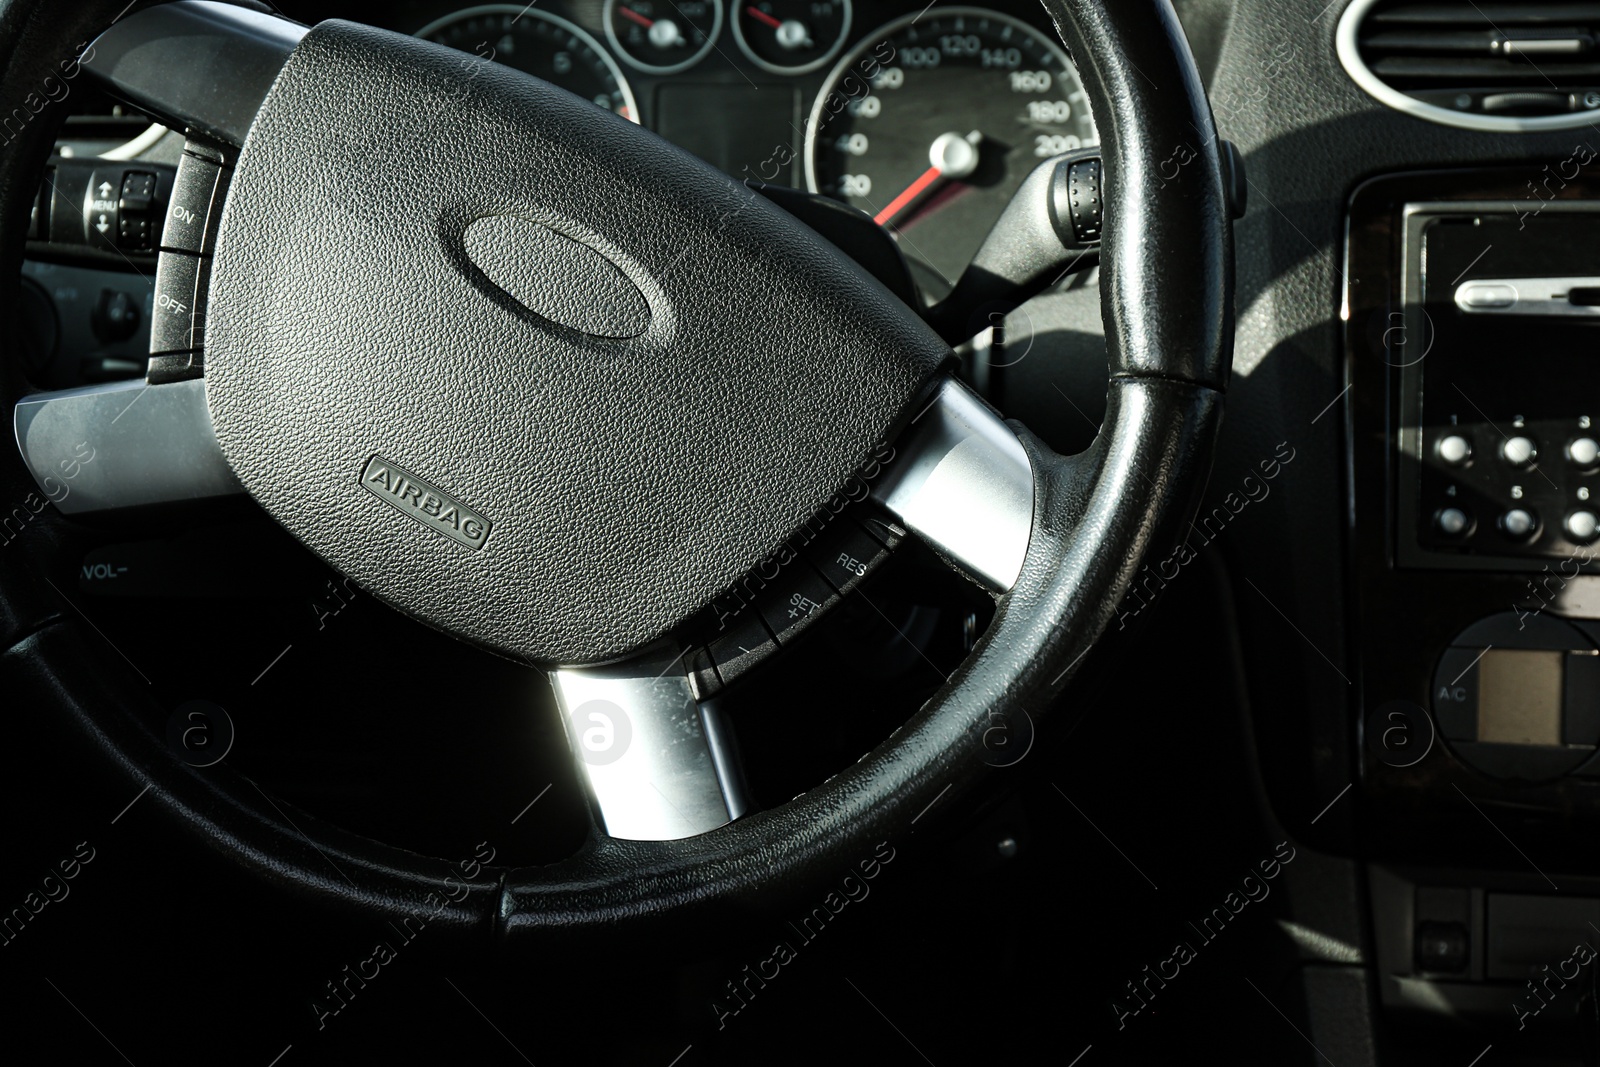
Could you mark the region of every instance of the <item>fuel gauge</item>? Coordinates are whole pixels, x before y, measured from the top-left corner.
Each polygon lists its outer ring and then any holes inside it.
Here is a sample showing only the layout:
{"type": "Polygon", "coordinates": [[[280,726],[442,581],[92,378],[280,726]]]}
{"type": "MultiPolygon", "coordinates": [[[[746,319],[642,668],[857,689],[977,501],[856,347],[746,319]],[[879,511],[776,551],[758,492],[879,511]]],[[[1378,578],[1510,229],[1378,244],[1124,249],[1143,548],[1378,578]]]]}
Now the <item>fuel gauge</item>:
{"type": "Polygon", "coordinates": [[[721,0],[606,0],[603,19],[605,32],[610,42],[625,61],[640,70],[655,74],[673,74],[687,69],[702,59],[714,46],[722,25],[723,13],[721,0]]]}
{"type": "Polygon", "coordinates": [[[734,5],[733,28],[738,44],[747,57],[759,67],[775,73],[793,75],[811,71],[832,60],[842,47],[849,32],[852,16],[851,0],[730,0],[734,5]]]}

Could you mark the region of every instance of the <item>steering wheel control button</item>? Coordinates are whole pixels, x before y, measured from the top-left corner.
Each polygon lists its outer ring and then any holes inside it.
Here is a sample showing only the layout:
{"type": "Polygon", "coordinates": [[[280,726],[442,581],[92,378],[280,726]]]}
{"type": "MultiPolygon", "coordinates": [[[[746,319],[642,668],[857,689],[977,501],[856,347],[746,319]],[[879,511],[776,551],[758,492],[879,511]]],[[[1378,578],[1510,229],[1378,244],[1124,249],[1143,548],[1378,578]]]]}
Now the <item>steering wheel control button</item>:
{"type": "Polygon", "coordinates": [[[1600,529],[1600,521],[1594,512],[1586,510],[1574,510],[1565,517],[1564,526],[1567,535],[1574,541],[1581,544],[1586,544],[1595,539],[1597,533],[1600,529]]]}
{"type": "Polygon", "coordinates": [[[1567,457],[1574,466],[1582,470],[1589,470],[1595,468],[1600,458],[1600,443],[1591,437],[1580,437],[1571,441],[1567,447],[1567,457]]]}
{"type": "Polygon", "coordinates": [[[838,594],[802,559],[796,558],[783,567],[776,578],[756,600],[756,607],[780,646],[792,642],[805,627],[838,599],[838,594]]]}
{"type": "Polygon", "coordinates": [[[84,205],[81,212],[84,244],[110,251],[116,251],[119,226],[119,203],[122,175],[121,168],[95,170],[90,178],[84,205]]]}
{"type": "Polygon", "coordinates": [[[185,153],[179,164],[161,238],[163,250],[208,254],[214,249],[215,235],[211,218],[222,172],[222,168],[211,162],[185,153]]]}
{"type": "Polygon", "coordinates": [[[123,212],[148,212],[154,204],[157,181],[155,173],[146,171],[128,171],[123,174],[119,210],[123,212]]]}
{"type": "Polygon", "coordinates": [[[806,548],[806,555],[828,583],[841,594],[849,592],[879,563],[888,556],[888,550],[871,537],[845,514],[834,520],[818,539],[806,548]]]}
{"type": "Polygon", "coordinates": [[[153,210],[156,205],[157,177],[153,171],[128,171],[123,175],[118,206],[118,246],[125,251],[146,252],[154,249],[152,238],[153,210]]]}
{"type": "Polygon", "coordinates": [[[151,328],[151,354],[191,351],[201,346],[196,341],[197,326],[202,313],[198,307],[205,271],[204,262],[199,256],[176,253],[162,253],[158,261],[151,328]]]}
{"type": "Polygon", "coordinates": [[[730,685],[759,662],[777,650],[777,646],[753,608],[745,607],[730,622],[726,632],[709,645],[710,655],[723,684],[730,685]]]}
{"type": "Polygon", "coordinates": [[[149,251],[153,249],[150,233],[150,220],[146,217],[133,217],[123,214],[119,220],[119,246],[126,251],[149,251]]]}
{"type": "Polygon", "coordinates": [[[1505,440],[1501,449],[1502,458],[1513,467],[1525,468],[1531,465],[1537,456],[1537,448],[1535,442],[1527,436],[1518,435],[1505,440]]]}
{"type": "Polygon", "coordinates": [[[1468,463],[1472,455],[1472,445],[1466,437],[1458,434],[1450,434],[1440,439],[1437,446],[1437,454],[1442,461],[1450,466],[1459,467],[1468,463]]]}
{"type": "Polygon", "coordinates": [[[1421,706],[1407,700],[1392,700],[1379,705],[1366,719],[1366,740],[1368,749],[1380,761],[1392,767],[1403,768],[1412,766],[1424,759],[1432,749],[1435,739],[1435,731],[1432,719],[1421,706]]]}
{"type": "Polygon", "coordinates": [[[1447,507],[1439,511],[1435,518],[1435,525],[1438,531],[1448,537],[1461,537],[1468,533],[1472,525],[1471,518],[1463,509],[1455,507],[1447,507]]]}
{"type": "Polygon", "coordinates": [[[1504,513],[1500,520],[1501,529],[1509,537],[1516,540],[1526,540],[1532,537],[1539,527],[1538,518],[1526,508],[1513,508],[1504,513]]]}

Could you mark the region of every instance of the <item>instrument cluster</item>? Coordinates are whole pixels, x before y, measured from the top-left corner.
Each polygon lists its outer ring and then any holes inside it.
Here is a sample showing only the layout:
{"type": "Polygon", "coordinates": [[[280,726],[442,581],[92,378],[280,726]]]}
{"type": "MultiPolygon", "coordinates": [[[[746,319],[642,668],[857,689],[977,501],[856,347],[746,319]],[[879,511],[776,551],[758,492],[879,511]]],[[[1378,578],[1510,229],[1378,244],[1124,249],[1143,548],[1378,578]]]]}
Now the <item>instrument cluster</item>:
{"type": "Polygon", "coordinates": [[[894,236],[927,291],[937,296],[958,276],[1033,165],[1066,151],[1099,143],[1088,101],[1075,69],[1038,4],[1007,2],[1008,11],[982,7],[855,0],[568,0],[535,5],[493,4],[433,11],[433,17],[388,27],[531,73],[652,130],[740,180],[786,185],[829,196],[864,211],[894,236]]]}

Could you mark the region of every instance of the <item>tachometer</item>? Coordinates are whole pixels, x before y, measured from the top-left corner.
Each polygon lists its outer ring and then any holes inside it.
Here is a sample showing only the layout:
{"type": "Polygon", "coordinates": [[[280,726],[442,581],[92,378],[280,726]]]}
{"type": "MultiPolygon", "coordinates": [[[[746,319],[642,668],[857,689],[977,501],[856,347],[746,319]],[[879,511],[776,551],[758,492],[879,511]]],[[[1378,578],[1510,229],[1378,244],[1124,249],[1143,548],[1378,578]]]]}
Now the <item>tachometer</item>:
{"type": "MultiPolygon", "coordinates": [[[[463,9],[427,25],[416,33],[419,37],[522,70],[568,90],[637,123],[638,111],[632,91],[617,64],[592,35],[569,21],[528,6],[496,4],[463,9]]],[[[470,70],[464,70],[463,77],[470,77],[470,70]]]]}
{"type": "Polygon", "coordinates": [[[957,278],[1027,174],[1042,159],[1099,142],[1082,85],[1065,51],[1046,34],[1014,18],[981,8],[937,8],[887,24],[845,55],[830,73],[813,107],[807,129],[807,186],[863,209],[896,234],[909,260],[932,270],[948,284],[957,278]]]}

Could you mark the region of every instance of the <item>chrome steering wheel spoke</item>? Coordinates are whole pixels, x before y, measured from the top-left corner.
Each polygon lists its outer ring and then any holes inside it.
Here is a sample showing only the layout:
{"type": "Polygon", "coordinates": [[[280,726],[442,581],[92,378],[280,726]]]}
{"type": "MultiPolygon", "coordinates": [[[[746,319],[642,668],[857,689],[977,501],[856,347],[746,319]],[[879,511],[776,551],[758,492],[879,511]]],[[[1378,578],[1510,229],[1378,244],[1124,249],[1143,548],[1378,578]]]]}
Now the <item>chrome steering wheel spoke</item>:
{"type": "Polygon", "coordinates": [[[1006,593],[1016,582],[1029,544],[1034,518],[1035,475],[1027,455],[1013,430],[965,385],[953,378],[946,380],[896,444],[897,456],[873,489],[873,497],[950,563],[994,594],[1006,593]]]}
{"type": "Polygon", "coordinates": [[[233,495],[244,491],[219,450],[206,405],[203,378],[158,385],[132,380],[29,395],[14,407],[14,429],[21,456],[42,492],[65,514],[82,514],[111,509],[233,495]]]}
{"type": "Polygon", "coordinates": [[[609,837],[630,840],[678,840],[711,831],[745,814],[748,805],[731,735],[715,706],[697,704],[684,664],[686,655],[660,644],[620,665],[556,670],[550,676],[571,745],[591,797],[599,825],[609,837]]]}

